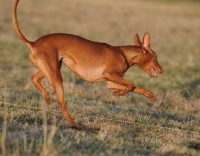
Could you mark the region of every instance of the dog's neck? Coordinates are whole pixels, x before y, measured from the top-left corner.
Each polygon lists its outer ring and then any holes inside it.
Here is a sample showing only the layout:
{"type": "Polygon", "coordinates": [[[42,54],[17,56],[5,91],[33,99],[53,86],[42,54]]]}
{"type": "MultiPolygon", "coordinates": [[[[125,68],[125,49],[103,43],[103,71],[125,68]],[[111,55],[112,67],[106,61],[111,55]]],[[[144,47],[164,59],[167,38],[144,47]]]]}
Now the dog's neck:
{"type": "Polygon", "coordinates": [[[116,46],[118,47],[115,47],[119,49],[119,53],[124,57],[129,67],[134,66],[132,65],[137,65],[139,62],[142,54],[143,54],[142,50],[140,46],[136,46],[130,45],[132,46],[116,46]]]}

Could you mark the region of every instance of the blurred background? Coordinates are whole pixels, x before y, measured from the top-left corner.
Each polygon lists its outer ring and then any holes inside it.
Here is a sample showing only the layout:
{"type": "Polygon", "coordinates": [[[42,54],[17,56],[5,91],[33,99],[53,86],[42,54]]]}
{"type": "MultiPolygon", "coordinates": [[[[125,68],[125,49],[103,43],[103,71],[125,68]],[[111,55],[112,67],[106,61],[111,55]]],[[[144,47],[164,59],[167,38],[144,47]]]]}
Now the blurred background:
{"type": "MultiPolygon", "coordinates": [[[[186,1],[176,0],[154,0],[150,1],[144,0],[116,0],[118,1],[110,0],[95,1],[89,0],[61,0],[57,1],[53,0],[46,1],[34,0],[21,0],[18,7],[18,20],[20,28],[23,33],[29,40],[33,41],[46,34],[58,32],[69,33],[79,35],[90,40],[101,42],[105,42],[112,45],[129,45],[133,44],[133,38],[137,32],[142,40],[144,32],[149,32],[151,39],[151,48],[158,54],[158,60],[163,67],[165,71],[164,75],[158,77],[163,82],[162,87],[163,90],[173,89],[179,87],[183,88],[187,84],[191,85],[194,90],[199,84],[199,76],[198,72],[200,64],[199,62],[200,56],[200,46],[199,42],[200,34],[200,8],[199,1],[185,0],[186,1]]],[[[11,64],[15,62],[10,56],[14,58],[18,56],[21,61],[25,63],[28,69],[34,69],[30,63],[26,64],[28,56],[28,49],[20,40],[14,31],[11,17],[14,0],[2,0],[0,3],[0,39],[1,55],[0,62],[1,66],[0,70],[3,74],[5,70],[11,70],[20,66],[21,62],[16,62],[17,66],[11,64]]],[[[145,73],[136,71],[139,76],[147,74],[145,73]]],[[[130,71],[128,79],[133,76],[130,71]]],[[[150,81],[148,77],[143,77],[150,81]]],[[[194,94],[192,89],[190,93],[194,94]]],[[[4,76],[9,73],[5,72],[4,76]]],[[[20,68],[15,70],[20,70],[20,68]]]]}

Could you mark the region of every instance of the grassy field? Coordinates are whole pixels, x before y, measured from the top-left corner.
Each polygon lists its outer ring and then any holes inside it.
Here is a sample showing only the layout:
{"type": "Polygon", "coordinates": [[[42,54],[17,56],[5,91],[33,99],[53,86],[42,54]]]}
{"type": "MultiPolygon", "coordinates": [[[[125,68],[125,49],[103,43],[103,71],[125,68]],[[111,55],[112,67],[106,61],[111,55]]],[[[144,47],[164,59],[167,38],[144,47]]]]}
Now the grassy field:
{"type": "Polygon", "coordinates": [[[103,0],[99,1],[87,0],[21,0],[18,9],[18,17],[20,28],[27,38],[33,41],[39,37],[48,33],[61,32],[76,34],[88,39],[100,42],[106,42],[112,45],[128,45],[133,44],[133,40],[136,33],[142,38],[145,32],[149,32],[151,39],[151,48],[158,54],[158,60],[166,72],[152,79],[138,67],[133,67],[127,72],[125,77],[137,86],[141,86],[154,92],[158,99],[156,103],[151,103],[143,96],[129,93],[124,97],[112,97],[112,91],[107,89],[106,83],[88,83],[82,80],[72,73],[64,64],[62,69],[65,98],[71,116],[77,123],[85,127],[85,130],[78,131],[70,128],[57,106],[54,92],[46,79],[42,82],[52,96],[52,105],[46,105],[42,97],[28,78],[37,71],[28,60],[29,51],[25,44],[20,41],[13,28],[11,16],[14,0],[0,0],[0,6],[0,122],[0,156],[21,155],[61,156],[68,155],[78,156],[97,155],[103,156],[110,155],[122,156],[127,155],[195,155],[200,155],[200,55],[200,46],[199,42],[200,36],[200,1],[189,1],[127,0],[103,0]]]}

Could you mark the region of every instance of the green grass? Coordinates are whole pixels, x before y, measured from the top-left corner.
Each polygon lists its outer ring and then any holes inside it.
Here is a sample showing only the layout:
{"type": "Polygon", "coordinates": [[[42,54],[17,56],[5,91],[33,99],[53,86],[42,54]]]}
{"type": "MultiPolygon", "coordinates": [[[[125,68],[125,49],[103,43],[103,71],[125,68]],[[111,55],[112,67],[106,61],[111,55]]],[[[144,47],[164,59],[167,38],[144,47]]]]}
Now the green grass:
{"type": "Polygon", "coordinates": [[[150,90],[156,94],[158,101],[154,103],[149,102],[144,96],[129,93],[123,97],[112,97],[112,91],[108,90],[105,82],[101,83],[88,83],[79,78],[63,65],[62,69],[63,81],[65,92],[65,100],[72,118],[79,124],[85,127],[85,130],[78,131],[70,128],[67,122],[63,117],[56,103],[56,98],[53,90],[46,79],[42,83],[50,93],[52,100],[52,105],[46,105],[42,97],[30,81],[30,76],[37,72],[28,59],[29,49],[18,38],[13,28],[11,16],[13,1],[0,1],[0,86],[0,155],[49,155],[86,155],[185,155],[200,155],[200,87],[199,62],[200,58],[199,54],[200,48],[199,39],[200,33],[199,29],[200,25],[200,6],[198,1],[153,1],[126,0],[122,1],[106,0],[99,1],[85,0],[60,0],[58,4],[57,0],[31,0],[27,1],[21,0],[18,9],[18,16],[20,28],[27,38],[33,41],[39,37],[48,33],[61,32],[76,34],[91,40],[108,43],[112,45],[126,45],[133,44],[134,35],[138,33],[142,39],[144,33],[148,31],[151,37],[151,46],[158,56],[158,60],[166,72],[152,79],[138,67],[133,67],[126,73],[125,77],[136,85],[150,90]]]}

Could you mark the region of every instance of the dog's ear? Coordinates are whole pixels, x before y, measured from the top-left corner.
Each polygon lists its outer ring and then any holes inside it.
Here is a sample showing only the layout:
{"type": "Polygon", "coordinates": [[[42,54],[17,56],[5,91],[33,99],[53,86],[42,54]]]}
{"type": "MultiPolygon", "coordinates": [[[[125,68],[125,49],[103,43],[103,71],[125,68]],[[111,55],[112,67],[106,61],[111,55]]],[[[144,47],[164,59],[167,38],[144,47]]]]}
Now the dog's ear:
{"type": "Polygon", "coordinates": [[[138,34],[136,34],[134,38],[134,45],[137,46],[142,46],[142,43],[141,42],[138,34]]]}
{"type": "Polygon", "coordinates": [[[143,36],[143,41],[142,45],[143,53],[146,53],[149,48],[150,50],[150,37],[148,33],[149,32],[145,33],[144,38],[143,36]]]}
{"type": "Polygon", "coordinates": [[[147,49],[151,48],[150,47],[150,37],[148,33],[149,32],[145,33],[145,34],[143,38],[143,47],[147,49]]]}

